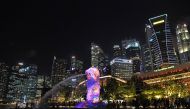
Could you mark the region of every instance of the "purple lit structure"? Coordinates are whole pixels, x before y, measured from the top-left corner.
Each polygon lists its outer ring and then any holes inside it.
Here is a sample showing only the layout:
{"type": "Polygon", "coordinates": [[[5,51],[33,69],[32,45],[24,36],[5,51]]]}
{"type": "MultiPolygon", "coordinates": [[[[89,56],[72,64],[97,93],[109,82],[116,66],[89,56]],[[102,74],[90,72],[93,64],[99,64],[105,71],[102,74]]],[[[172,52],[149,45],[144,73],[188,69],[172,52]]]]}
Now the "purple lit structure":
{"type": "Polygon", "coordinates": [[[92,67],[88,69],[87,69],[85,73],[86,73],[87,79],[87,84],[86,82],[87,90],[87,94],[86,99],[88,104],[94,103],[98,103],[99,102],[100,88],[100,84],[99,80],[100,74],[98,69],[93,67],[92,67]]]}
{"type": "Polygon", "coordinates": [[[85,73],[87,77],[87,84],[86,82],[87,89],[86,102],[80,103],[75,107],[78,108],[91,107],[95,107],[99,102],[100,90],[100,84],[99,80],[100,82],[99,76],[100,78],[100,73],[98,69],[94,67],[90,67],[92,68],[87,69],[85,73]]]}

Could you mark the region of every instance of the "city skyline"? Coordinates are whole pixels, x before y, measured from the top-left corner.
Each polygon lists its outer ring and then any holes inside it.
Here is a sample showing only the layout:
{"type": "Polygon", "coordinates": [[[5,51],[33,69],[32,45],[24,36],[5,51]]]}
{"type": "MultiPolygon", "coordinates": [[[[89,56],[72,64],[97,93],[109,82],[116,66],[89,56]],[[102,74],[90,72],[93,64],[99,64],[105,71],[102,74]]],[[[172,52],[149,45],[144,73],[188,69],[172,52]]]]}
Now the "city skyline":
{"type": "Polygon", "coordinates": [[[1,18],[2,27],[0,34],[2,36],[2,40],[0,41],[0,45],[3,52],[0,54],[1,58],[0,61],[3,62],[14,65],[17,61],[21,61],[39,65],[39,73],[51,73],[51,67],[53,60],[53,56],[62,57],[69,60],[72,55],[75,55],[80,60],[84,61],[85,68],[90,67],[90,46],[92,42],[97,43],[103,50],[107,54],[111,56],[112,54],[112,48],[115,44],[121,45],[121,40],[125,39],[129,39],[136,38],[141,44],[145,42],[145,34],[144,29],[148,19],[152,17],[157,16],[163,14],[168,14],[168,18],[170,22],[172,28],[172,32],[175,33],[175,28],[178,21],[185,18],[189,24],[189,14],[188,5],[184,2],[165,1],[157,3],[148,1],[146,2],[141,1],[143,4],[130,1],[122,2],[100,2],[102,3],[97,2],[93,3],[94,2],[75,1],[67,2],[63,2],[48,2],[43,4],[43,2],[39,3],[32,2],[16,3],[17,5],[15,7],[13,2],[9,7],[5,6],[7,10],[2,14],[1,18]],[[177,4],[181,4],[180,6],[177,4]],[[22,5],[26,7],[20,6],[22,5]]]}

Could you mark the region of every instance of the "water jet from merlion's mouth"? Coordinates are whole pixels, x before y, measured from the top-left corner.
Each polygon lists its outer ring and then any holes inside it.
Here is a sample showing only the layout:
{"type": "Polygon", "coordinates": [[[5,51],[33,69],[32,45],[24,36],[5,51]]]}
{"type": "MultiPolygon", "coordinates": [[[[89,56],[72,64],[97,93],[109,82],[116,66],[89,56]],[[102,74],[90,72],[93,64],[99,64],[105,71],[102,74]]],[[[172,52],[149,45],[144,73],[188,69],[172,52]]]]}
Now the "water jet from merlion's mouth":
{"type": "Polygon", "coordinates": [[[98,69],[94,67],[92,67],[90,68],[85,71],[85,73],[87,77],[87,83],[86,81],[87,90],[86,101],[82,103],[80,103],[75,107],[78,108],[92,107],[96,107],[97,106],[99,102],[100,90],[100,73],[98,69]]]}
{"type": "Polygon", "coordinates": [[[79,78],[83,78],[83,76],[87,75],[85,74],[78,74],[80,75],[75,75],[70,77],[66,79],[65,79],[54,86],[53,87],[52,89],[45,93],[43,97],[38,101],[40,101],[38,105],[38,108],[41,109],[47,109],[49,105],[48,101],[49,99],[50,98],[55,97],[59,91],[63,89],[65,85],[66,86],[68,86],[68,84],[71,83],[72,78],[73,79],[79,78]]]}

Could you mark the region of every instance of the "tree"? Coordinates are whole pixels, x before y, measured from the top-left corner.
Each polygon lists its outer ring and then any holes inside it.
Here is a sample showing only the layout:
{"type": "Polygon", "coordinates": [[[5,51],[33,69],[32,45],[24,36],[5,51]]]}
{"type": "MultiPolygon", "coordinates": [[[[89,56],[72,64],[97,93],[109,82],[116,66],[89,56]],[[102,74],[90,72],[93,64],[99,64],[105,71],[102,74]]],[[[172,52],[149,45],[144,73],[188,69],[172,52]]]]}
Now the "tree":
{"type": "Polygon", "coordinates": [[[135,84],[133,83],[128,83],[128,84],[118,87],[117,92],[119,98],[120,96],[120,99],[129,100],[135,97],[136,95],[135,84]]]}
{"type": "Polygon", "coordinates": [[[105,87],[105,92],[104,99],[108,99],[108,100],[112,99],[116,99],[117,91],[117,90],[119,86],[119,85],[116,80],[111,78],[108,82],[106,86],[105,87]]]}
{"type": "Polygon", "coordinates": [[[184,98],[189,96],[189,94],[188,87],[180,82],[178,81],[168,81],[170,82],[166,82],[164,85],[165,90],[165,94],[166,98],[168,98],[170,102],[170,104],[172,104],[173,105],[176,99],[179,98],[184,98]]]}
{"type": "Polygon", "coordinates": [[[147,87],[143,89],[142,94],[145,98],[149,99],[149,100],[162,98],[164,95],[164,89],[158,85],[154,85],[150,86],[145,86],[147,87]]]}
{"type": "Polygon", "coordinates": [[[107,83],[107,84],[104,88],[103,86],[104,90],[104,94],[102,96],[103,99],[113,100],[118,99],[128,100],[134,98],[136,95],[135,84],[133,82],[126,84],[120,84],[114,79],[110,79],[107,83]]]}

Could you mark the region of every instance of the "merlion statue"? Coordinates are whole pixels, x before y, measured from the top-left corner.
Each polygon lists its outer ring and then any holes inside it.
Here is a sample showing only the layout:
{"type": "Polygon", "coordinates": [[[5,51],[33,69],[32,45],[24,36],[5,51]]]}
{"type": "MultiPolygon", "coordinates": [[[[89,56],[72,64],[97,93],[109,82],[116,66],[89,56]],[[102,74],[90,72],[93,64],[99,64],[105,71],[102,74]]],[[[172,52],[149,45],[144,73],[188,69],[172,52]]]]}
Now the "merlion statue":
{"type": "Polygon", "coordinates": [[[92,105],[99,102],[100,90],[100,81],[99,76],[100,78],[100,73],[98,69],[94,67],[90,67],[92,68],[87,69],[85,73],[87,77],[87,82],[86,84],[87,88],[87,92],[86,101],[88,105],[92,105]]]}
{"type": "Polygon", "coordinates": [[[87,79],[86,84],[87,88],[86,101],[84,102],[82,102],[76,105],[75,108],[86,108],[86,107],[90,108],[97,107],[99,102],[100,90],[100,83],[99,81],[100,73],[98,69],[94,67],[90,67],[92,68],[87,69],[85,72],[87,79]]]}

